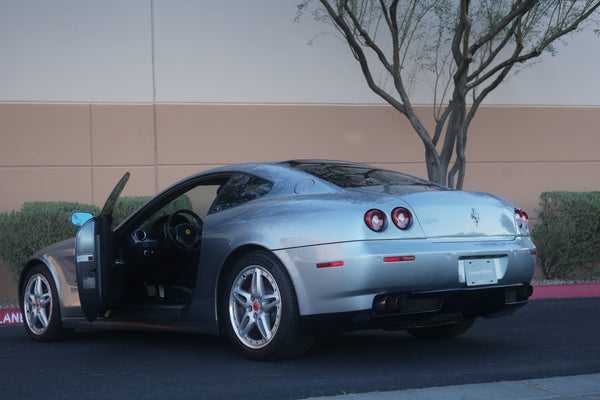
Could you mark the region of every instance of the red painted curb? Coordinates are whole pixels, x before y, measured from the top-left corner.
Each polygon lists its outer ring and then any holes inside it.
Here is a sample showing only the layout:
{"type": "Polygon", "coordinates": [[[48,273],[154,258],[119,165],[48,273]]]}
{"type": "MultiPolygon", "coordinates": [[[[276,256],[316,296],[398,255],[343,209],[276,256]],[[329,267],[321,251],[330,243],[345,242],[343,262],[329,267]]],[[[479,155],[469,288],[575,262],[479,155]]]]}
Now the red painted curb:
{"type": "Polygon", "coordinates": [[[534,286],[533,290],[533,294],[529,299],[569,298],[598,297],[600,297],[600,284],[575,284],[573,285],[562,285],[540,286],[534,286]]]}
{"type": "Polygon", "coordinates": [[[0,326],[19,325],[23,325],[22,315],[19,309],[0,309],[0,326]]]}

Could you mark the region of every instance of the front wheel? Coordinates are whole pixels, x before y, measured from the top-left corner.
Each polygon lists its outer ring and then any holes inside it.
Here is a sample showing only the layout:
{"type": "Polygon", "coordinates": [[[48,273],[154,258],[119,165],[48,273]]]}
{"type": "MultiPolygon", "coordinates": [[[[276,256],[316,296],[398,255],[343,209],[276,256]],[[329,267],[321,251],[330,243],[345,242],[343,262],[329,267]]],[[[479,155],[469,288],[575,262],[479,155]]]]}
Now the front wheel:
{"type": "Polygon", "coordinates": [[[34,339],[40,341],[52,341],[62,339],[68,335],[71,331],[63,328],[60,315],[58,294],[54,281],[47,268],[40,265],[33,268],[27,275],[23,288],[21,300],[21,309],[24,325],[29,335],[34,339]]]}
{"type": "Polygon", "coordinates": [[[475,321],[475,318],[469,318],[457,323],[431,327],[425,327],[410,329],[406,331],[417,338],[426,339],[446,339],[458,336],[464,333],[471,328],[475,321]]]}
{"type": "Polygon", "coordinates": [[[297,300],[293,286],[287,273],[277,258],[265,251],[254,251],[243,256],[234,266],[227,278],[221,303],[225,331],[233,344],[241,350],[248,358],[256,360],[271,360],[294,357],[306,352],[313,342],[313,338],[302,335],[299,331],[299,316],[297,300]]]}

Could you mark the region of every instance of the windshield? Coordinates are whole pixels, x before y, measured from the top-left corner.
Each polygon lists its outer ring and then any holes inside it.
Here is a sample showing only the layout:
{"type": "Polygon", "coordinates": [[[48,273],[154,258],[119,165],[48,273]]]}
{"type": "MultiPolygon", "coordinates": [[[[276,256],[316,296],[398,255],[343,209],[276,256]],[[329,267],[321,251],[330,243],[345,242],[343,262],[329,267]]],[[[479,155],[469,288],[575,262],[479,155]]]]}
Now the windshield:
{"type": "Polygon", "coordinates": [[[408,175],[398,172],[374,168],[370,166],[362,164],[353,164],[301,161],[288,161],[281,164],[295,168],[343,188],[358,188],[370,186],[437,186],[430,182],[408,175]]]}

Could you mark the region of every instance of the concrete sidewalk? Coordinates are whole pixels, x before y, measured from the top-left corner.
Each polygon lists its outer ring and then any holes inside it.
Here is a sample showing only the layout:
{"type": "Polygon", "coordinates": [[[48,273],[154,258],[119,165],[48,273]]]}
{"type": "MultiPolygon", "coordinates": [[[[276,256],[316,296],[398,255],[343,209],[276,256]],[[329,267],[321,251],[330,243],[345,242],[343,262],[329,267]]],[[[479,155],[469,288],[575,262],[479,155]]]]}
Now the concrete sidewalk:
{"type": "Polygon", "coordinates": [[[590,375],[583,375],[516,381],[509,381],[441,387],[384,392],[378,392],[362,394],[355,394],[317,398],[321,400],[435,400],[439,399],[450,400],[503,400],[507,399],[514,400],[547,400],[570,399],[600,399],[600,374],[592,374],[590,375]]]}

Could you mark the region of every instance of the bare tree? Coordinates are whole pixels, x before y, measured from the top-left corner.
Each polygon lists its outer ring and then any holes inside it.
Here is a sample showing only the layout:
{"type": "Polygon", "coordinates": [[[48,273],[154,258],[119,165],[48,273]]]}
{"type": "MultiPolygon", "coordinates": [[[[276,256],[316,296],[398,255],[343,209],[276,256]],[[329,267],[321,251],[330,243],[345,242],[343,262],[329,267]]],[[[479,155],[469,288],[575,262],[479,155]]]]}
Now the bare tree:
{"type": "Polygon", "coordinates": [[[578,0],[321,0],[316,5],[314,0],[304,0],[298,7],[298,17],[309,11],[314,18],[333,25],[348,44],[360,66],[368,85],[373,91],[406,117],[424,144],[428,175],[430,180],[462,190],[465,177],[467,134],[470,123],[487,95],[515,72],[528,65],[545,51],[555,54],[554,44],[570,33],[598,25],[597,14],[600,1],[578,0]],[[410,88],[416,78],[428,81],[432,87],[435,127],[433,132],[428,131],[413,109],[410,88]]]}

